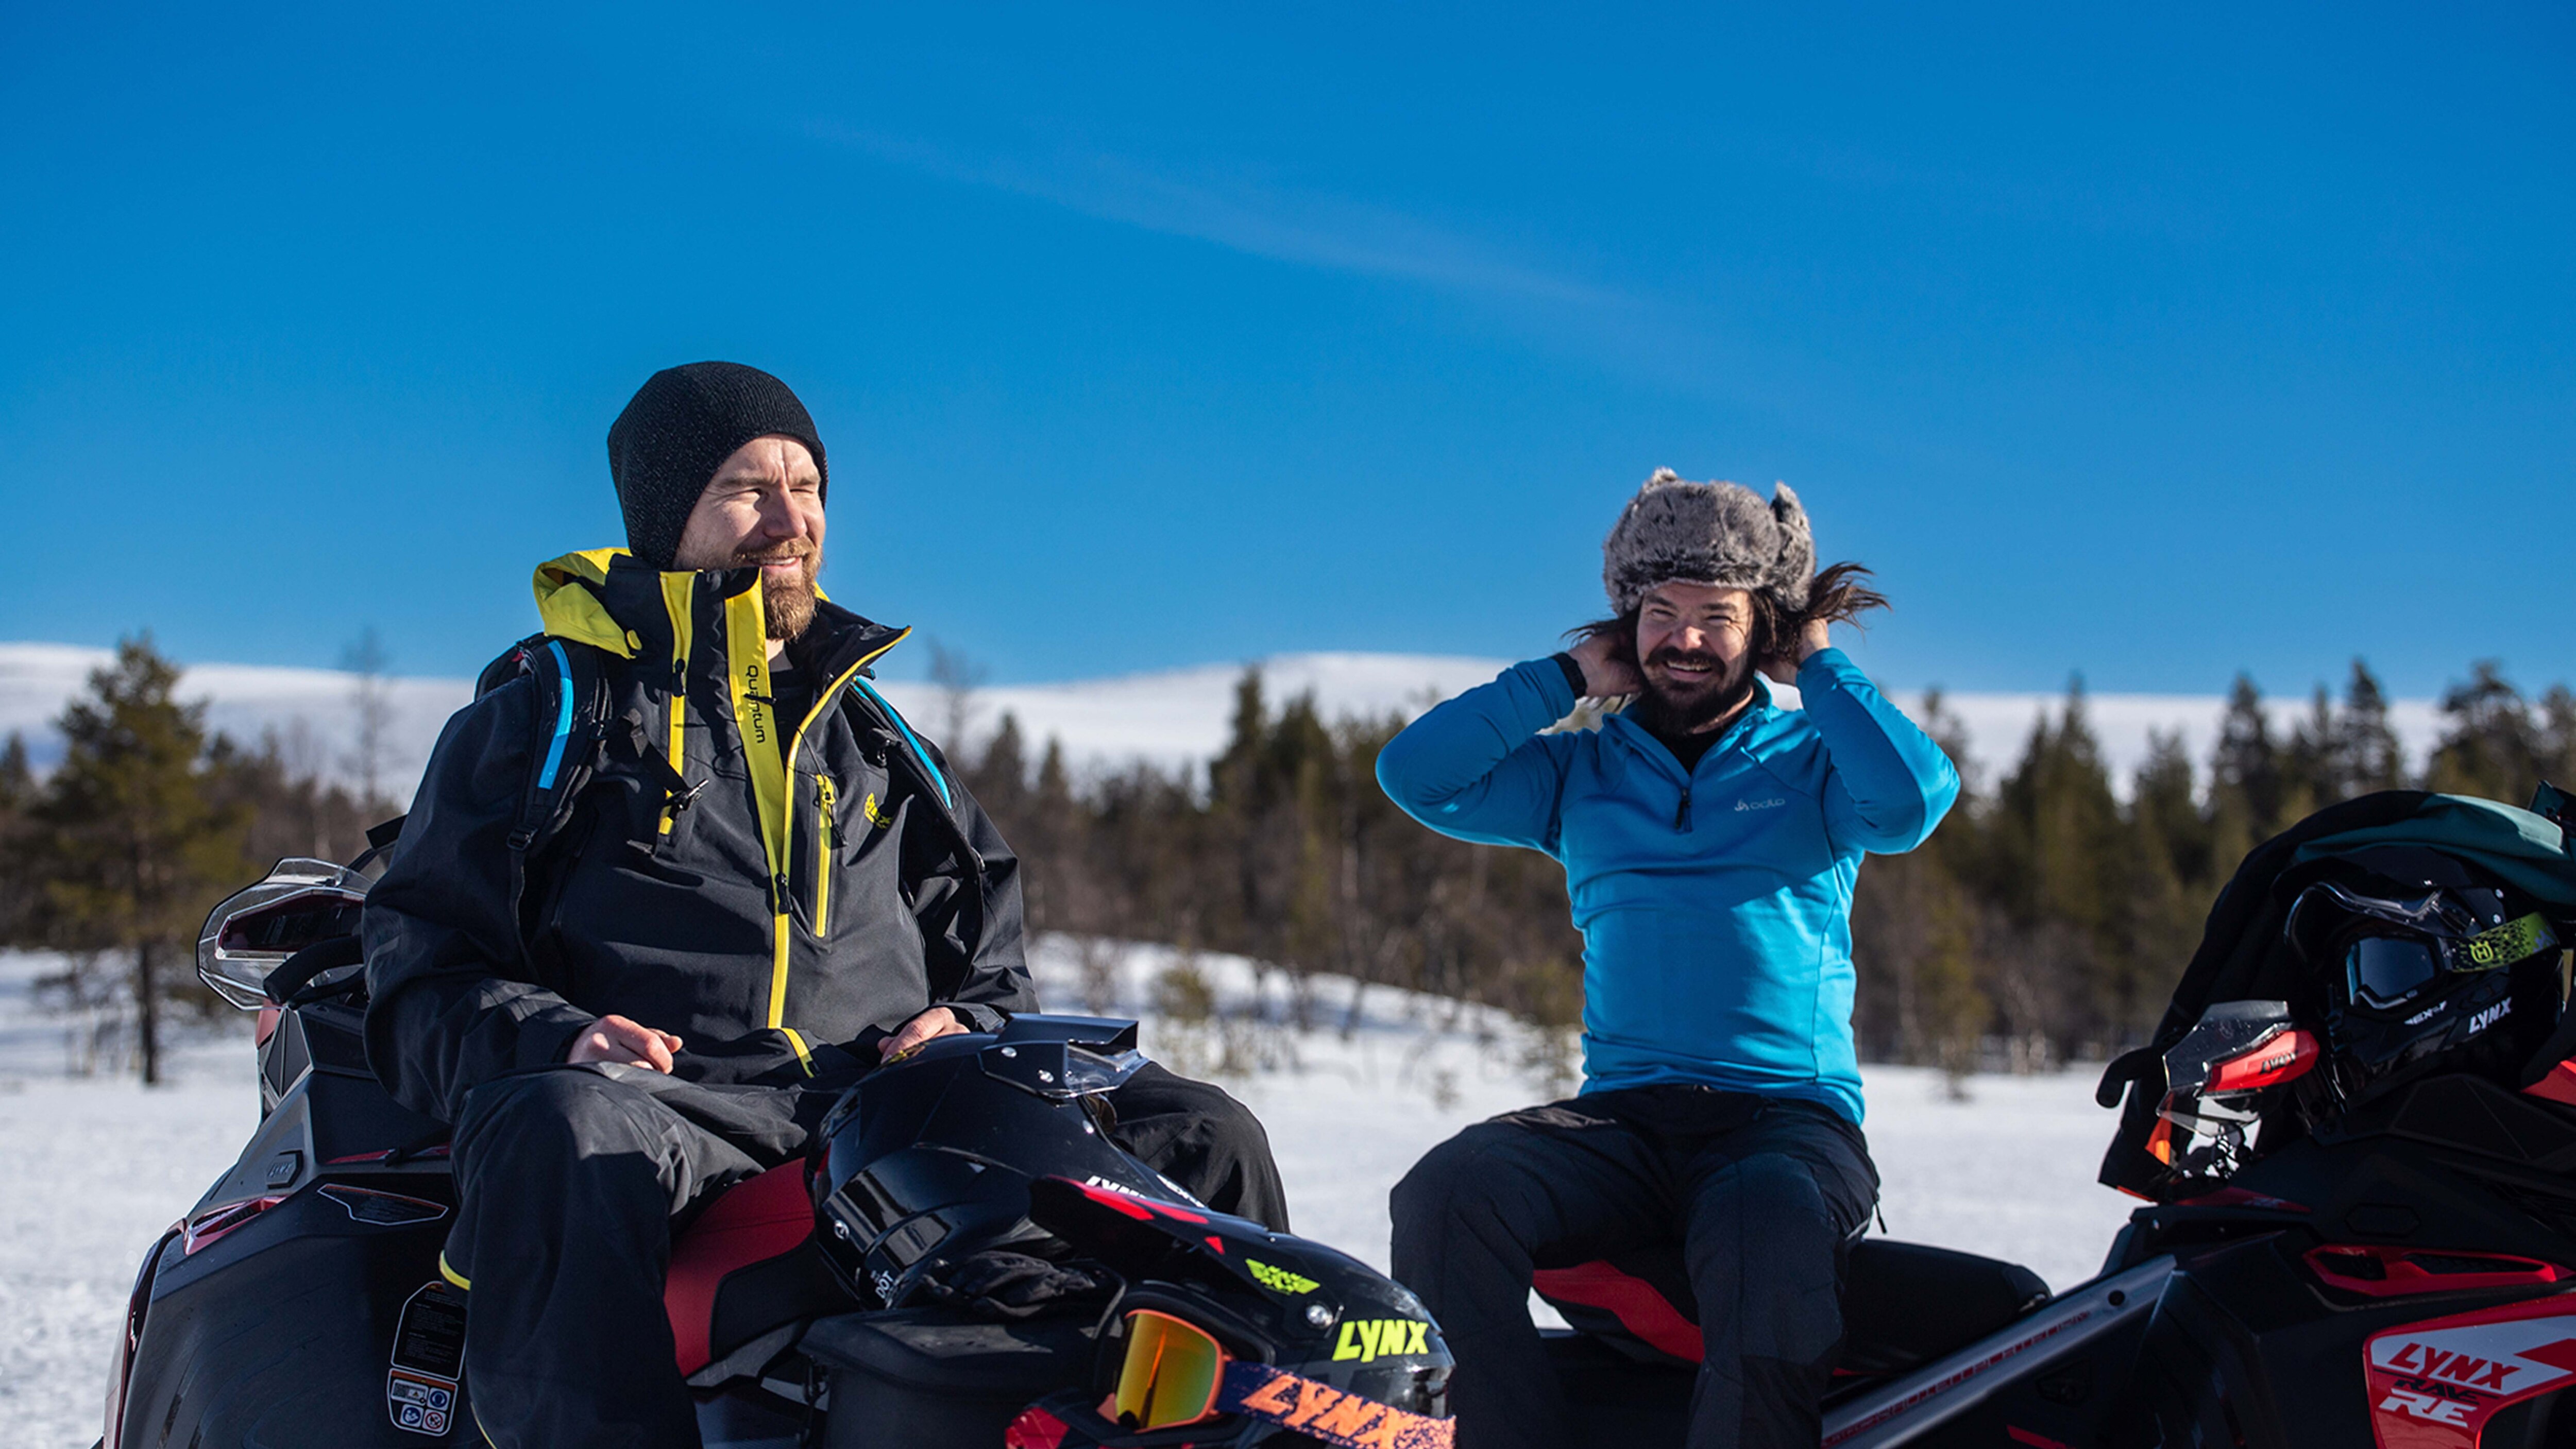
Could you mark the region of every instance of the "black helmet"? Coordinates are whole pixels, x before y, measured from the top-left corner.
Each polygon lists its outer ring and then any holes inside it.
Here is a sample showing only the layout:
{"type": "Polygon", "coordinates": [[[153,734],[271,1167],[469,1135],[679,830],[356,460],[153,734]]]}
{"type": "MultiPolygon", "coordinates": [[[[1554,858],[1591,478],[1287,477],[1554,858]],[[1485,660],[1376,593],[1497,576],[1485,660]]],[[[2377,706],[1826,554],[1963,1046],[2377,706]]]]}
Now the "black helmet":
{"type": "Polygon", "coordinates": [[[2456,859],[2420,846],[2367,848],[2325,863],[2296,891],[2283,929],[2288,946],[2308,967],[2320,995],[2333,1084],[2345,1108],[2433,1068],[2490,1065],[2513,1071],[2555,1026],[2568,991],[2559,925],[2505,888],[2483,881],[2456,859]]]}

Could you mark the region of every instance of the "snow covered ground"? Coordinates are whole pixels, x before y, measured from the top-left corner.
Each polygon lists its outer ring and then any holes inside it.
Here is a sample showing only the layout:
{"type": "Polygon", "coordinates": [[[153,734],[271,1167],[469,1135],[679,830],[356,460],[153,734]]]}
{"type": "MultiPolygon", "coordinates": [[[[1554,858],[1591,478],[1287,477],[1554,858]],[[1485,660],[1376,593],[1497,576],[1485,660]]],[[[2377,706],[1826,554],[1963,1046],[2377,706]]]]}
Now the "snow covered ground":
{"type": "MultiPolygon", "coordinates": [[[[1289,980],[1237,959],[1047,939],[1035,954],[1042,991],[1050,1007],[1139,1016],[1147,1050],[1180,1070],[1217,1076],[1267,1123],[1300,1231],[1386,1265],[1386,1191],[1423,1151],[1466,1124],[1546,1095],[1532,1032],[1495,1013],[1378,988],[1329,977],[1312,981],[1301,1018],[1289,980]]],[[[44,1013],[30,998],[32,980],[59,965],[50,957],[0,954],[0,1268],[0,1443],[57,1449],[95,1439],[111,1338],[142,1251],[228,1164],[257,1119],[246,1018],[191,1035],[172,1055],[172,1084],[148,1093],[124,1076],[67,1077],[76,1024],[44,1013]]],[[[2090,1103],[2091,1074],[1973,1080],[1967,1102],[1951,1101],[1936,1073],[1876,1066],[1867,1071],[1870,1141],[1885,1182],[1885,1219],[1892,1234],[2024,1262],[2061,1289],[2091,1275],[2131,1204],[2091,1180],[2113,1118],[2090,1103]]]]}

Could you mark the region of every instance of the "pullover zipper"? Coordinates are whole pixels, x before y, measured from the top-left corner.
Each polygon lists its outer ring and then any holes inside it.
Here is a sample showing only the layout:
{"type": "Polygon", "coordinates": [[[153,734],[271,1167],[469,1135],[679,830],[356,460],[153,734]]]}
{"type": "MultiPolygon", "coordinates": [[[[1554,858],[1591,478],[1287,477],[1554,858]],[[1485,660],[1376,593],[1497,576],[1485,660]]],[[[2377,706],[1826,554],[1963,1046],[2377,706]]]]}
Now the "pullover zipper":
{"type": "Polygon", "coordinates": [[[1674,833],[1691,833],[1690,811],[1691,807],[1691,787],[1686,783],[1681,792],[1674,820],[1674,833]]]}

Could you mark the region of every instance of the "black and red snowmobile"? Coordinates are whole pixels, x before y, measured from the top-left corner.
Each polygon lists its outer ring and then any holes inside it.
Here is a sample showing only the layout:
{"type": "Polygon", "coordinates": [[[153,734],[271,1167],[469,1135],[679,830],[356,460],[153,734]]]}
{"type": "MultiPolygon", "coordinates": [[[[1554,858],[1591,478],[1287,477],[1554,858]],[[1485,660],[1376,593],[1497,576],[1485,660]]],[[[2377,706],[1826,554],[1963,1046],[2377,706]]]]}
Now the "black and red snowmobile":
{"type": "MultiPolygon", "coordinates": [[[[2250,1449],[2576,1449],[2576,1013],[2568,1012],[2576,879],[2555,791],[2533,811],[2394,791],[2329,808],[2252,852],[2222,896],[2155,1039],[2105,1072],[2103,1105],[2128,1100],[2101,1178],[2145,1199],[2093,1280],[2054,1294],[2026,1268],[1935,1247],[1863,1238],[1849,1250],[1844,1343],[1822,1435],[1826,1446],[2246,1446],[2250,1449]]],[[[1333,1250],[1204,1211],[1096,1131],[1094,1094],[1133,1067],[1132,1023],[1031,1015],[998,1036],[956,1036],[866,1080],[836,1109],[828,1154],[735,1187],[675,1243],[667,1305],[709,1445],[1424,1445],[1446,1443],[1446,1348],[1412,1294],[1333,1250]],[[1012,1281],[1083,1284],[1060,1297],[1014,1302],[1012,1281]]],[[[466,1302],[435,1267],[452,1201],[440,1128],[393,1105],[359,1059],[355,918],[365,881],[340,867],[301,861],[226,904],[210,923],[200,969],[235,1003],[260,1010],[263,1125],[235,1167],[144,1259],[110,1387],[107,1441],[123,1448],[470,1443],[470,1394],[458,1368],[466,1302]]],[[[1543,1263],[1536,1286],[1576,1326],[1550,1343],[1592,1446],[1677,1446],[1699,1345],[1677,1243],[1596,1262],[1543,1263]]]]}
{"type": "MultiPolygon", "coordinates": [[[[2576,902],[2565,798],[2546,786],[2532,811],[2419,792],[2386,792],[2328,808],[2253,851],[2221,895],[2154,1041],[2110,1064],[2098,1095],[2106,1108],[2128,1098],[2101,1180],[2147,1200],[2112,1244],[2099,1276],[2058,1293],[2019,1265],[1880,1238],[1855,1241],[1847,1261],[1846,1335],[1821,1437],[1828,1448],[2241,1446],[2250,1449],[2567,1449],[2576,1445],[2576,1020],[2568,1007],[2576,902]]],[[[1600,1261],[1543,1265],[1536,1286],[1575,1327],[1549,1344],[1595,1446],[1677,1446],[1700,1344],[1678,1243],[1600,1261]]]]}
{"type": "MultiPolygon", "coordinates": [[[[826,1150],[730,1187],[674,1238],[665,1295],[679,1371],[693,1389],[708,1449],[1136,1448],[1320,1443],[1418,1449],[1449,1444],[1446,1346],[1416,1296],[1330,1247],[1212,1211],[1111,1143],[1103,1095],[1143,1066],[1133,1021],[1026,1013],[997,1033],[945,1036],[860,1080],[825,1119],[826,1150]]],[[[455,1204],[445,1128],[394,1103],[369,1072],[360,1049],[365,986],[355,931],[369,880],[355,868],[291,859],[214,911],[200,945],[200,975],[230,1002],[256,1012],[262,1122],[235,1164],[143,1257],[110,1376],[103,1444],[122,1449],[318,1449],[483,1444],[461,1358],[471,1296],[442,1277],[439,1257],[455,1204]]]]}

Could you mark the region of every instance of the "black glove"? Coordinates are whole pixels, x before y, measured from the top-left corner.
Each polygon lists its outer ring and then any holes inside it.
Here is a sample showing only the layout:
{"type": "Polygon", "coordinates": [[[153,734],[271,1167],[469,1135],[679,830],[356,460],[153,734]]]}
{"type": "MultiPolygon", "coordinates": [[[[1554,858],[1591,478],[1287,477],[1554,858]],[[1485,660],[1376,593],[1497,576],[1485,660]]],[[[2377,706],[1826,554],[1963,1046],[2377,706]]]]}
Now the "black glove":
{"type": "Polygon", "coordinates": [[[1018,1320],[1086,1301],[1105,1301],[1116,1282],[1105,1270],[1075,1262],[1058,1263],[1011,1251],[987,1250],[941,1266],[925,1276],[921,1286],[925,1297],[990,1319],[1018,1320]]]}

